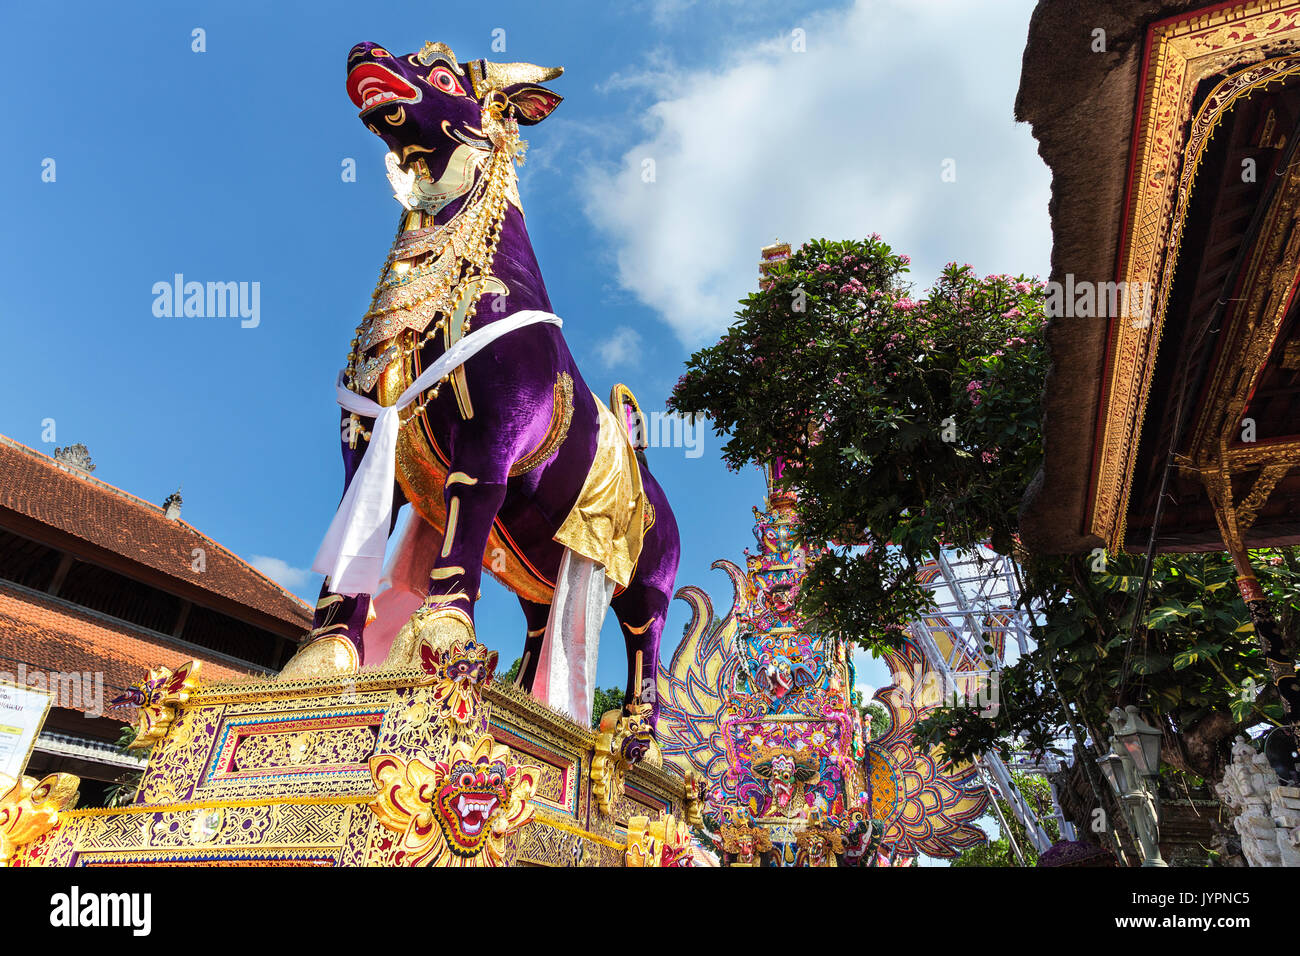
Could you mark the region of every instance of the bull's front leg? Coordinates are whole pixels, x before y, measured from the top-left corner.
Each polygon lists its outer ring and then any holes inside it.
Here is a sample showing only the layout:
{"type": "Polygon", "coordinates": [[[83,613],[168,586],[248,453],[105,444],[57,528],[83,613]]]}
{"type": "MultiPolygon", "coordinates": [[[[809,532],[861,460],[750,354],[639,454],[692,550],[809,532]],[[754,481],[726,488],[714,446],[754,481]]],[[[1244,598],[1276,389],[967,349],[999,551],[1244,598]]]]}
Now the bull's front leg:
{"type": "Polygon", "coordinates": [[[425,642],[442,650],[462,641],[475,638],[474,617],[475,603],[479,595],[483,559],[492,525],[505,499],[507,465],[494,467],[458,467],[454,461],[445,483],[446,527],[441,547],[431,570],[428,595],[424,603],[395,639],[385,666],[401,667],[419,664],[419,645],[425,642]]]}
{"type": "MultiPolygon", "coordinates": [[[[323,582],[316,606],[311,629],[303,640],[300,649],[281,672],[280,679],[298,679],[324,676],[330,673],[354,670],[364,662],[364,633],[371,607],[371,594],[344,595],[331,590],[331,581],[327,578],[323,582]]],[[[357,416],[344,411],[341,418],[341,449],[344,467],[343,496],[347,493],[366,450],[375,420],[357,416]]],[[[390,535],[399,509],[406,501],[401,489],[395,486],[392,513],[389,530],[390,535]]]]}

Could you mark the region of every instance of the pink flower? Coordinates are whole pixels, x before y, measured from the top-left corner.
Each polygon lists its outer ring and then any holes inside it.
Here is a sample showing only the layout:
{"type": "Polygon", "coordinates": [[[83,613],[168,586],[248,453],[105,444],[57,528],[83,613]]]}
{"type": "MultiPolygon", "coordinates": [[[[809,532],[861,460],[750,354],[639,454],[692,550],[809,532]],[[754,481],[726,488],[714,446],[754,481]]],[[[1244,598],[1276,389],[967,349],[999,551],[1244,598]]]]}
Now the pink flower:
{"type": "Polygon", "coordinates": [[[1032,287],[1029,283],[1023,282],[1018,282],[1014,287],[1017,293],[1025,294],[1032,291],[1032,287]]]}
{"type": "Polygon", "coordinates": [[[893,309],[906,312],[914,310],[918,307],[918,303],[908,297],[897,301],[893,305],[893,309]]]}

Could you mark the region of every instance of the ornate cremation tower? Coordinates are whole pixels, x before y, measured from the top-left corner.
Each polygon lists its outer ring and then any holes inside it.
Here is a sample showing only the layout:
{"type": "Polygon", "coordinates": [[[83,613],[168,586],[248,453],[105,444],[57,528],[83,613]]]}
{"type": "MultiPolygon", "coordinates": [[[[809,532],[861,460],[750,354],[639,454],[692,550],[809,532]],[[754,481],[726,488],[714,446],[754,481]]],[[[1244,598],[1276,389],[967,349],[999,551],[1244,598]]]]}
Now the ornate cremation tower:
{"type": "Polygon", "coordinates": [[[860,718],[850,699],[853,681],[852,664],[842,645],[806,629],[794,606],[809,554],[798,537],[793,498],[772,489],[771,474],[765,511],[755,508],[757,553],[746,552],[745,570],[727,561],[714,562],[731,576],[736,593],[732,613],[715,626],[708,597],[699,588],[685,587],[677,593],[693,607],[694,615],[668,673],[661,676],[665,716],[664,755],[691,758],[703,743],[712,757],[704,769],[708,805],[719,817],[726,856],[734,865],[751,865],[767,850],[770,861],[784,865],[834,865],[834,857],[849,846],[863,852],[871,818],[870,793],[860,775],[865,746],[860,718]],[[691,721],[688,702],[699,697],[699,687],[690,687],[693,661],[719,655],[724,640],[731,646],[711,684],[728,690],[724,704],[703,742],[696,735],[705,728],[691,721]]]}
{"type": "MultiPolygon", "coordinates": [[[[779,488],[780,463],[767,467],[768,490],[764,510],[754,509],[757,552],[745,551],[745,568],[723,559],[711,565],[729,575],[735,592],[731,610],[718,621],[707,593],[695,586],[682,587],[676,594],[693,608],[692,618],[668,668],[659,675],[662,746],[665,758],[693,774],[705,791],[707,811],[719,827],[724,861],[731,865],[875,865],[886,860],[907,863],[919,855],[950,856],[985,838],[970,822],[982,813],[988,800],[975,768],[948,764],[940,755],[915,751],[910,729],[926,708],[939,704],[939,694],[929,701],[920,690],[935,682],[922,652],[910,641],[885,654],[895,683],[875,694],[891,720],[873,739],[853,698],[855,678],[851,650],[842,642],[811,630],[796,610],[796,600],[809,562],[818,556],[799,536],[795,493],[779,488]]],[[[790,250],[779,243],[762,250],[761,283],[790,250]]]]}

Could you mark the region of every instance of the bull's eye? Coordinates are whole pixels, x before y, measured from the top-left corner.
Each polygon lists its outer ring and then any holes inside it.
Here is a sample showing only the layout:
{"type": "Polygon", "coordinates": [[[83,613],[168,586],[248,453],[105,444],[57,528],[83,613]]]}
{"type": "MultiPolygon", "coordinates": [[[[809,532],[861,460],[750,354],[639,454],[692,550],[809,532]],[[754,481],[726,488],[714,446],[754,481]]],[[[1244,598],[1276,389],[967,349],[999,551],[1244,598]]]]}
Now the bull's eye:
{"type": "Polygon", "coordinates": [[[391,54],[385,49],[377,47],[373,47],[370,52],[374,58],[380,58],[391,57],[391,54]]]}
{"type": "Polygon", "coordinates": [[[440,66],[433,69],[428,76],[427,81],[442,92],[451,95],[464,95],[464,91],[454,74],[445,67],[440,66]]]}

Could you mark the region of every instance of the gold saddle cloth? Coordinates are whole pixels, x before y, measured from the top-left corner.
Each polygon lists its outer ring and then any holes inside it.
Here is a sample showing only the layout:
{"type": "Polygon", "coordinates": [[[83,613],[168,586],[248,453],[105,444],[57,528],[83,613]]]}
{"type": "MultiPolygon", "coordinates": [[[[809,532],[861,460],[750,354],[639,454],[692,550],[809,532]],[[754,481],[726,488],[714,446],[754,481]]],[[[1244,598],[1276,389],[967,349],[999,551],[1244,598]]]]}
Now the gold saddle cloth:
{"type": "Polygon", "coordinates": [[[599,434],[596,453],[576,502],[553,539],[578,554],[602,565],[607,576],[622,588],[629,584],[640,556],[647,524],[644,518],[649,509],[635,452],[625,429],[608,407],[593,393],[599,416],[599,434]]]}

